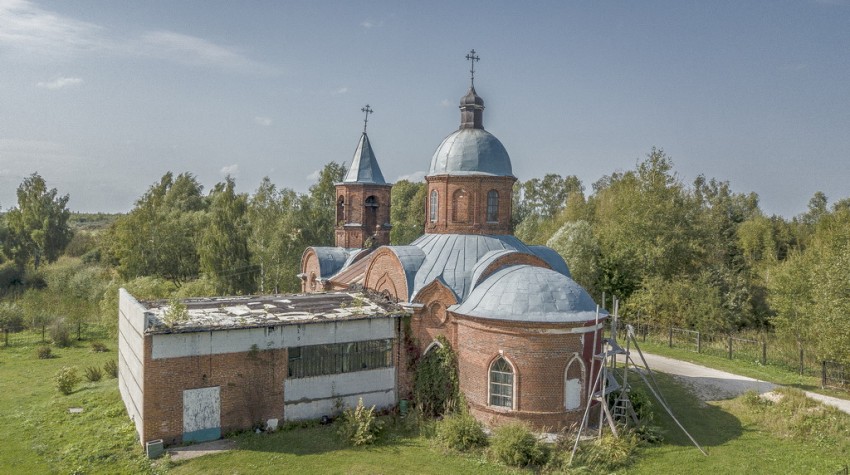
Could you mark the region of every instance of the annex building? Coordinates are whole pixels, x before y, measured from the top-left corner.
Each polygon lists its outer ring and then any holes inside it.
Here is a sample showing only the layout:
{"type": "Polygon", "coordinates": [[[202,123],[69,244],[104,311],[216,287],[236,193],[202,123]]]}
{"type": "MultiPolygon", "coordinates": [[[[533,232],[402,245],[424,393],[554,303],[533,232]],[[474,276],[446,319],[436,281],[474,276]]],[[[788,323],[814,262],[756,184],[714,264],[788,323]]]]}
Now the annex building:
{"type": "Polygon", "coordinates": [[[602,326],[607,315],[571,277],[567,263],[550,247],[526,245],[513,235],[511,213],[514,178],[509,154],[500,141],[483,127],[484,102],[472,86],[460,102],[461,126],[441,142],[432,157],[428,174],[424,234],[409,245],[389,245],[391,184],[386,183],[365,129],[343,182],[337,184],[335,247],[310,247],[303,253],[300,277],[304,294],[187,300],[188,320],[170,326],[165,324],[166,302],[139,302],[122,289],[120,298],[119,385],[127,410],[135,422],[141,442],[162,438],[167,443],[216,439],[228,431],[334,414],[340,405],[353,406],[361,396],[366,404],[386,409],[411,396],[413,376],[408,351],[424,355],[444,338],[457,354],[460,387],[472,414],[488,426],[515,419],[555,432],[581,420],[598,364],[592,365],[593,355],[602,349],[602,326]]]}

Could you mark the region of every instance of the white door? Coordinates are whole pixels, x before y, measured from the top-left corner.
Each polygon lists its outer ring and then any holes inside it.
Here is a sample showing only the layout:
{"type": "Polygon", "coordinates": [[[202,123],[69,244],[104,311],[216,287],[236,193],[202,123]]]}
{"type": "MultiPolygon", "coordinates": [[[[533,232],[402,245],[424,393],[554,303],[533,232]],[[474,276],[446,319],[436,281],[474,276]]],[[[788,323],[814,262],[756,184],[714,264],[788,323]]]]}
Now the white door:
{"type": "Polygon", "coordinates": [[[220,387],[215,387],[183,390],[183,442],[199,442],[219,439],[221,435],[220,410],[220,387]]]}

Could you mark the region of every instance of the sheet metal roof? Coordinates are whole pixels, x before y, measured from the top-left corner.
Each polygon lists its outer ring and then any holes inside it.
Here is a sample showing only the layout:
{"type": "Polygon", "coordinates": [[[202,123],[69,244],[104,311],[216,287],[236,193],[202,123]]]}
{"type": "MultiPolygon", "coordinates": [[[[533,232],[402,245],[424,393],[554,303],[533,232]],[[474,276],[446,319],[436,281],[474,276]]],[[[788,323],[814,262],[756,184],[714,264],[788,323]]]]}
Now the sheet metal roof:
{"type": "Polygon", "coordinates": [[[340,247],[312,247],[319,261],[320,267],[320,278],[327,278],[335,274],[343,268],[348,261],[350,256],[356,253],[360,249],[347,249],[340,247]]]}
{"type": "Polygon", "coordinates": [[[428,175],[476,175],[513,176],[510,158],[505,148],[499,140],[484,129],[470,128],[462,128],[446,137],[433,155],[428,175]]]}
{"type": "Polygon", "coordinates": [[[516,237],[509,235],[475,235],[453,234],[426,234],[414,241],[412,245],[421,248],[426,256],[416,275],[411,297],[439,276],[462,300],[467,296],[471,288],[473,270],[477,262],[486,254],[491,251],[514,250],[531,254],[531,250],[516,237]]]}
{"type": "MultiPolygon", "coordinates": [[[[558,272],[540,267],[525,265],[515,265],[499,270],[492,276],[480,283],[461,304],[448,308],[460,314],[489,319],[500,320],[551,323],[578,322],[593,320],[596,314],[596,304],[587,292],[573,280],[558,272]]],[[[600,310],[600,315],[608,315],[604,310],[600,310]]]]}
{"type": "Polygon", "coordinates": [[[354,155],[351,165],[346,175],[342,183],[386,184],[366,132],[363,132],[354,155]]]}

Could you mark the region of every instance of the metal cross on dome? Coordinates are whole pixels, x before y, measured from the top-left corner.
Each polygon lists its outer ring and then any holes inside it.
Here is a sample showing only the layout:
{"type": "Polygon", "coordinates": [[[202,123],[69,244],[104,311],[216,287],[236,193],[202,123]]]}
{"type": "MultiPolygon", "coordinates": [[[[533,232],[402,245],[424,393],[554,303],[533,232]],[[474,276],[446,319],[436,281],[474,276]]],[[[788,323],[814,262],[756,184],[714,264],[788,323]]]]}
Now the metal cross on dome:
{"type": "Polygon", "coordinates": [[[366,131],[368,120],[368,115],[374,112],[371,108],[369,104],[368,104],[364,106],[366,107],[361,108],[361,111],[365,113],[364,124],[364,131],[362,132],[366,133],[366,131]]]}
{"type": "Polygon", "coordinates": [[[475,50],[473,49],[472,49],[469,54],[466,55],[466,59],[470,61],[471,65],[470,74],[471,72],[471,86],[475,87],[474,86],[474,66],[475,62],[479,61],[480,59],[476,54],[475,50]]]}

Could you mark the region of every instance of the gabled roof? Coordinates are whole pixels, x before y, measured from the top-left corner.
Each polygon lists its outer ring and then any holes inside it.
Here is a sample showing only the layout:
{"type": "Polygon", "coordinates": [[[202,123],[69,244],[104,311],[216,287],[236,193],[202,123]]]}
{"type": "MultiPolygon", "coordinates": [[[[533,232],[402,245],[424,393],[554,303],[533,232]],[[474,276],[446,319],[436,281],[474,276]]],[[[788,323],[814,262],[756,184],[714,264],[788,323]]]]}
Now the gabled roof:
{"type": "Polygon", "coordinates": [[[367,135],[366,132],[363,132],[353,157],[351,165],[346,175],[342,183],[386,184],[367,135]]]}

